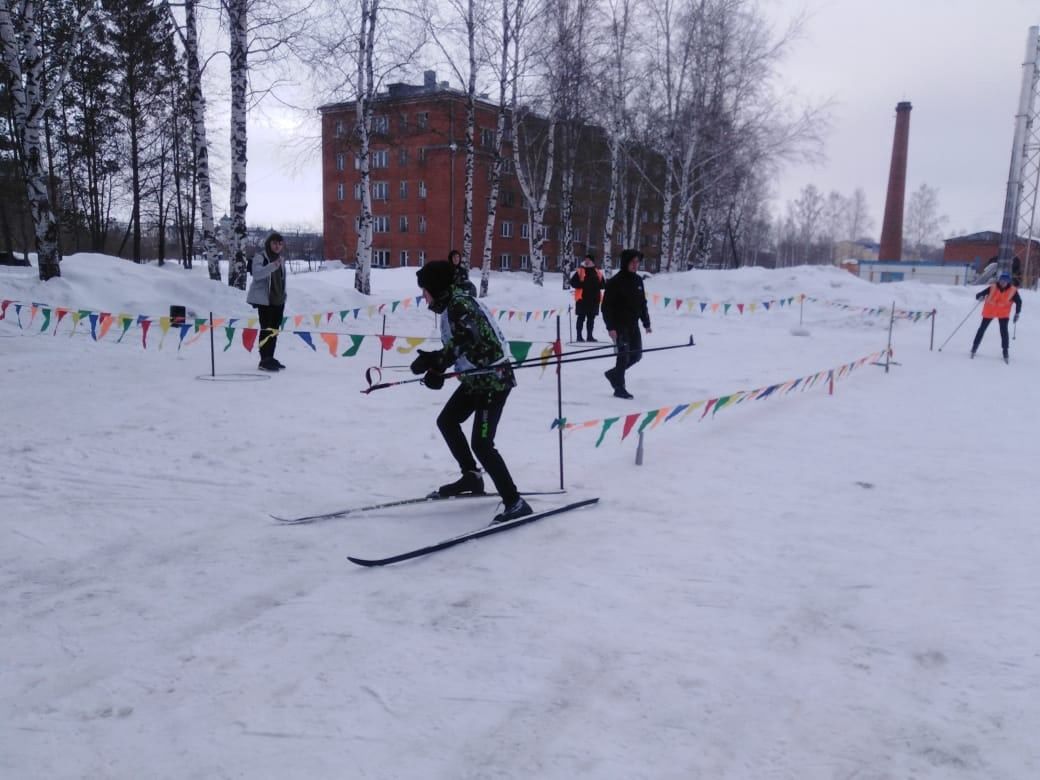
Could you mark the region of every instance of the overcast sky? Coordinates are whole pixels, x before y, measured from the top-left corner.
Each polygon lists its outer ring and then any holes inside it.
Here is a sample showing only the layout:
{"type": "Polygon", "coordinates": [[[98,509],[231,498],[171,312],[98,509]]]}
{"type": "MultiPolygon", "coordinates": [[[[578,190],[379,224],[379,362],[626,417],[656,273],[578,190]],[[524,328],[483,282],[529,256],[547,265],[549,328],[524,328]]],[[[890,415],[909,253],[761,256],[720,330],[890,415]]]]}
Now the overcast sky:
{"type": "MultiPolygon", "coordinates": [[[[794,44],[780,72],[786,85],[811,102],[832,101],[832,126],[826,137],[826,159],[819,164],[786,166],[774,184],[776,213],[807,184],[849,195],[857,186],[865,189],[876,237],[880,232],[897,102],[908,99],[912,104],[907,182],[907,196],[923,182],[938,189],[940,210],[949,217],[946,234],[1000,229],[1010,158],[1014,115],[1016,111],[1028,28],[1040,23],[1040,0],[761,0],[764,11],[780,27],[803,10],[806,14],[802,35],[794,44]]],[[[317,134],[317,120],[303,126],[254,114],[251,118],[248,223],[278,227],[303,223],[321,227],[321,174],[318,154],[300,157],[299,137],[317,134]]],[[[225,209],[225,195],[217,205],[218,217],[225,209]]]]}

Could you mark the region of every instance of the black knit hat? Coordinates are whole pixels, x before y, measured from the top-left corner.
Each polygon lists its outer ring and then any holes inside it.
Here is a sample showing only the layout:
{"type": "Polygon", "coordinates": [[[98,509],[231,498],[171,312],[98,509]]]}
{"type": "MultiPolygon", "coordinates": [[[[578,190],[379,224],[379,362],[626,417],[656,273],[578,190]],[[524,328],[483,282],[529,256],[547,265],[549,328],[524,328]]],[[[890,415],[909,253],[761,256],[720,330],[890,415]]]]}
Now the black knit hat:
{"type": "Polygon", "coordinates": [[[440,260],[427,263],[416,272],[417,279],[419,287],[429,292],[435,298],[450,290],[455,274],[455,270],[452,264],[447,261],[440,260]]]}

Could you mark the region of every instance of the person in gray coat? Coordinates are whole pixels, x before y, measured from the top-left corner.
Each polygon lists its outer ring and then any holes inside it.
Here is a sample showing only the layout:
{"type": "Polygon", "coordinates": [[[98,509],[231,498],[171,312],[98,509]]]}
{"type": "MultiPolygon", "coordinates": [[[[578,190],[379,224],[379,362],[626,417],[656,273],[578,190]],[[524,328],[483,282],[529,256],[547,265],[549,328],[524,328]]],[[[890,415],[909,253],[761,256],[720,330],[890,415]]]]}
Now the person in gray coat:
{"type": "Polygon", "coordinates": [[[255,255],[251,264],[252,281],[247,293],[247,302],[257,308],[260,326],[259,369],[274,372],[285,369],[285,365],[276,360],[274,356],[277,343],[277,331],[281,328],[286,300],[286,277],[282,252],[284,245],[284,240],[280,233],[272,232],[265,241],[263,250],[255,255]]]}

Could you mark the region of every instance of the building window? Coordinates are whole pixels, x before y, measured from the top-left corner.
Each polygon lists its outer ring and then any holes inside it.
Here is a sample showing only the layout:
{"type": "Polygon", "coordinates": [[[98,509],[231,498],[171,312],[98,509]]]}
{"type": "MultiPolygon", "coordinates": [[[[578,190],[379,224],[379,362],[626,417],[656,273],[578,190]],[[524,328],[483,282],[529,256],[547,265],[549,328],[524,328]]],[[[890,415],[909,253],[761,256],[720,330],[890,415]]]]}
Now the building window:
{"type": "Polygon", "coordinates": [[[511,254],[501,254],[500,257],[500,270],[507,271],[511,269],[511,254]]]}
{"type": "Polygon", "coordinates": [[[362,200],[362,195],[363,195],[361,183],[355,183],[353,189],[354,195],[354,199],[359,201],[362,200]]]}
{"type": "Polygon", "coordinates": [[[416,115],[416,124],[418,128],[424,129],[428,128],[429,124],[429,112],[418,112],[416,115]]]}
{"type": "Polygon", "coordinates": [[[502,205],[506,207],[511,207],[515,206],[515,192],[511,190],[505,190],[501,193],[502,205]]]}
{"type": "Polygon", "coordinates": [[[530,259],[529,255],[525,254],[520,254],[520,269],[524,271],[530,270],[530,259]]]}
{"type": "Polygon", "coordinates": [[[335,163],[337,171],[345,171],[345,153],[337,153],[336,156],[336,163],[335,163]]]}
{"type": "Polygon", "coordinates": [[[335,123],[335,136],[339,138],[344,137],[345,131],[344,122],[341,120],[337,120],[335,123]]]}
{"type": "Polygon", "coordinates": [[[408,250],[401,250],[399,254],[399,264],[402,268],[408,266],[408,250]]]}
{"type": "Polygon", "coordinates": [[[506,157],[502,161],[502,166],[501,171],[503,175],[511,175],[514,171],[513,166],[513,162],[512,158],[506,157]]]}
{"type": "Polygon", "coordinates": [[[426,233],[427,227],[426,217],[423,215],[418,215],[418,233],[422,234],[426,233]]]}
{"type": "Polygon", "coordinates": [[[372,195],[373,200],[385,201],[389,200],[389,189],[388,182],[384,181],[376,181],[371,183],[372,195]]]}
{"type": "Polygon", "coordinates": [[[399,148],[398,160],[398,164],[403,167],[408,164],[408,149],[404,147],[399,148]]]}
{"type": "Polygon", "coordinates": [[[408,219],[407,215],[399,215],[399,232],[406,233],[408,232],[408,219]]]}
{"type": "Polygon", "coordinates": [[[401,180],[399,183],[399,198],[402,200],[406,200],[408,196],[408,182],[405,180],[401,180]]]}
{"type": "Polygon", "coordinates": [[[582,232],[580,228],[576,228],[574,231],[573,241],[580,243],[582,240],[582,232]]]}
{"type": "Polygon", "coordinates": [[[528,222],[521,223],[521,239],[530,239],[530,226],[528,222]]]}
{"type": "Polygon", "coordinates": [[[427,153],[426,147],[419,147],[418,152],[418,160],[423,163],[426,159],[426,151],[427,153]]]}
{"type": "Polygon", "coordinates": [[[389,157],[388,150],[384,149],[374,150],[371,153],[371,161],[370,168],[377,169],[387,168],[389,157]]]}
{"type": "Polygon", "coordinates": [[[389,216],[385,215],[380,216],[373,216],[372,224],[373,224],[373,233],[389,233],[389,216]]]}
{"type": "Polygon", "coordinates": [[[419,250],[418,255],[418,262],[420,266],[424,265],[426,261],[426,250],[419,250]]]}
{"type": "Polygon", "coordinates": [[[372,117],[372,133],[387,134],[389,130],[389,118],[384,115],[376,115],[372,117]]]}
{"type": "Polygon", "coordinates": [[[483,147],[488,148],[492,147],[494,143],[494,138],[495,134],[494,131],[488,128],[481,128],[480,133],[480,142],[483,147]]]}
{"type": "Polygon", "coordinates": [[[379,249],[377,250],[373,250],[372,255],[372,265],[375,267],[382,267],[384,268],[389,266],[390,254],[390,250],[386,249],[379,249]]]}
{"type": "Polygon", "coordinates": [[[510,221],[503,221],[501,224],[501,236],[504,238],[513,238],[513,223],[510,221]]]}
{"type": "Polygon", "coordinates": [[[398,116],[398,128],[399,132],[403,133],[407,131],[408,124],[407,119],[407,114],[401,112],[398,116]]]}
{"type": "Polygon", "coordinates": [[[345,199],[345,185],[342,183],[337,183],[337,200],[342,201],[345,199]]]}
{"type": "Polygon", "coordinates": [[[425,181],[419,181],[418,196],[421,200],[427,198],[427,189],[425,181]]]}

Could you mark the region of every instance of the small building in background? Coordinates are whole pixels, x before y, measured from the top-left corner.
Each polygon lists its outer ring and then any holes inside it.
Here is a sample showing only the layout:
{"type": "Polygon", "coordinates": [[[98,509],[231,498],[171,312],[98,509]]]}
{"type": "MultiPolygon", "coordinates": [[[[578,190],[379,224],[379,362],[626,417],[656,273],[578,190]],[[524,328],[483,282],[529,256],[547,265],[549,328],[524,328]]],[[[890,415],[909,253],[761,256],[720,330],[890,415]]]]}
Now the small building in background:
{"type": "MultiPolygon", "coordinates": [[[[998,257],[1001,235],[998,231],[982,231],[976,233],[949,238],[944,243],[943,262],[957,265],[968,264],[979,274],[998,257]]],[[[1017,236],[1013,249],[1013,256],[1023,259],[1023,286],[1030,287],[1035,283],[1040,265],[1040,241],[1017,236]]]]}
{"type": "Polygon", "coordinates": [[[855,264],[855,272],[850,264],[844,267],[867,281],[878,283],[910,281],[914,280],[927,283],[954,285],[970,284],[977,274],[970,264],[959,264],[943,262],[885,261],[868,261],[862,260],[855,264]]]}

